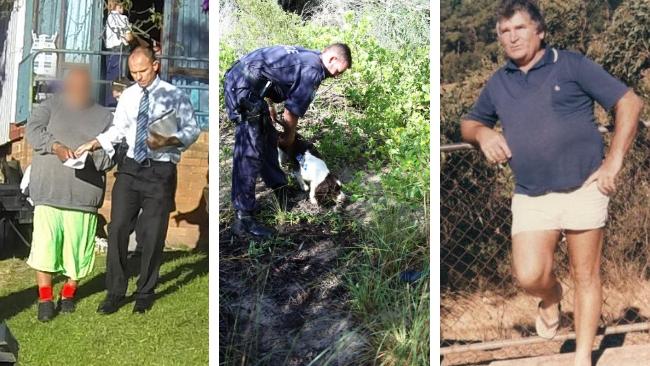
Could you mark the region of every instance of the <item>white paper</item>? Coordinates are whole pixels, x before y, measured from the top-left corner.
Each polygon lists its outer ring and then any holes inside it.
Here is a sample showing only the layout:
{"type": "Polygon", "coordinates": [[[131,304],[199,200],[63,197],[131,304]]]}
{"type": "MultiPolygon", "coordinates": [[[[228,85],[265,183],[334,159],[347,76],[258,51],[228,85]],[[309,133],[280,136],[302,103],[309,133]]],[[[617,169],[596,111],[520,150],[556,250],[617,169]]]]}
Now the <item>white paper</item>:
{"type": "Polygon", "coordinates": [[[83,155],[79,157],[74,159],[70,159],[66,160],[63,164],[68,167],[75,169],[83,169],[85,165],[86,160],[88,156],[88,152],[84,152],[84,154],[83,155]]]}
{"type": "Polygon", "coordinates": [[[149,124],[148,131],[160,135],[164,137],[170,137],[174,135],[178,130],[178,125],[175,110],[172,109],[166,112],[162,115],[149,124]]]}

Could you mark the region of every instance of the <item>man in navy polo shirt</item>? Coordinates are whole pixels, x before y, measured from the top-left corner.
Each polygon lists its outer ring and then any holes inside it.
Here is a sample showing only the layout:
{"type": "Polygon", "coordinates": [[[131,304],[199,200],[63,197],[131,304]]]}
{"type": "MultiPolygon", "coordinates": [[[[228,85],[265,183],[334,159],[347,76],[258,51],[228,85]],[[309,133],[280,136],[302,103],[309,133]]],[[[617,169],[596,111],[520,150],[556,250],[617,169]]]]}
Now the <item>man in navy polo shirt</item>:
{"type": "Polygon", "coordinates": [[[561,311],[562,287],[553,273],[553,254],[563,231],[567,239],[570,264],[575,283],[575,327],[577,335],[575,365],[591,365],[591,351],[600,315],[602,294],[599,272],[601,251],[609,198],[615,191],[624,156],[634,140],[639,116],[643,103],[628,87],[583,55],[545,46],[545,22],[533,0],[506,0],[501,3],[497,13],[497,35],[509,61],[488,80],[474,106],[461,123],[462,139],[478,146],[490,163],[510,163],[516,181],[515,194],[512,200],[512,261],[514,275],[525,290],[540,299],[535,328],[541,337],[553,338],[558,330],[561,311]],[[594,100],[606,109],[615,111],[615,131],[607,155],[594,116],[594,100]],[[493,130],[497,120],[501,121],[503,133],[493,130]]]}
{"type": "Polygon", "coordinates": [[[352,65],[350,48],[346,44],[336,43],[327,47],[321,52],[290,46],[276,46],[258,49],[238,60],[226,73],[224,84],[225,103],[229,119],[237,123],[234,149],[232,187],[232,201],[236,214],[232,229],[237,236],[249,234],[255,237],[266,238],[272,235],[272,231],[254,220],[256,179],[260,174],[267,187],[279,192],[287,183],[286,176],[279,166],[277,149],[278,145],[284,149],[290,149],[294,142],[298,119],[304,116],[315,95],[317,89],[323,79],[340,75],[352,65]],[[264,98],[268,98],[275,103],[285,102],[285,109],[283,115],[285,130],[279,137],[273,123],[277,118],[276,113],[271,114],[264,98]]]}

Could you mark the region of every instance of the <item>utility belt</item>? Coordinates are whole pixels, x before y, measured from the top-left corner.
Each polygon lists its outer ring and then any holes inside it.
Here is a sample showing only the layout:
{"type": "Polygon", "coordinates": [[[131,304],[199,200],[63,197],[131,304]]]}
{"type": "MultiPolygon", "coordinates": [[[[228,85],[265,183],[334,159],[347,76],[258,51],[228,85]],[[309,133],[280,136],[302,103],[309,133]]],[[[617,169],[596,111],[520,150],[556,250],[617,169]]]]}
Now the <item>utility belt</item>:
{"type": "Polygon", "coordinates": [[[268,120],[270,119],[269,108],[264,98],[272,84],[270,80],[255,79],[246,73],[246,76],[248,83],[251,87],[247,96],[240,101],[239,110],[240,119],[237,123],[245,122],[258,125],[263,134],[271,127],[268,120]]]}
{"type": "Polygon", "coordinates": [[[268,129],[274,128],[271,124],[271,120],[269,112],[265,102],[261,99],[264,104],[265,110],[257,111],[252,113],[248,111],[244,110],[240,110],[239,118],[235,121],[237,125],[246,124],[259,127],[261,134],[264,135],[270,130],[268,129]]]}

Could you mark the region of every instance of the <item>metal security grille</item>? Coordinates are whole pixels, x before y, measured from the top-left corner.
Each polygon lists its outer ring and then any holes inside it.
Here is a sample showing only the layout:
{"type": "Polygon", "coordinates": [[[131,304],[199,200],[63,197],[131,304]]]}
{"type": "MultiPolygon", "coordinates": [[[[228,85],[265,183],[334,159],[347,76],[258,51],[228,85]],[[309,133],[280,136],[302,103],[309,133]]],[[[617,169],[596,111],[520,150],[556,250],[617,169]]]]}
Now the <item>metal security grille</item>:
{"type": "MultiPolygon", "coordinates": [[[[441,146],[441,223],[441,320],[442,354],[487,350],[545,341],[535,335],[534,324],[537,300],[520,290],[511,274],[510,255],[511,198],[514,184],[510,169],[506,166],[489,165],[481,153],[466,143],[441,146]]],[[[626,159],[619,183],[619,190],[610,202],[610,215],[606,231],[602,265],[604,300],[600,331],[608,334],[650,329],[650,129],[641,127],[634,145],[626,159]]],[[[562,304],[564,315],[562,331],[557,340],[574,338],[572,324],[574,288],[568,265],[566,246],[563,238],[556,255],[556,273],[563,284],[564,296],[562,304]]],[[[607,141],[610,135],[605,128],[601,128],[607,141]]]]}

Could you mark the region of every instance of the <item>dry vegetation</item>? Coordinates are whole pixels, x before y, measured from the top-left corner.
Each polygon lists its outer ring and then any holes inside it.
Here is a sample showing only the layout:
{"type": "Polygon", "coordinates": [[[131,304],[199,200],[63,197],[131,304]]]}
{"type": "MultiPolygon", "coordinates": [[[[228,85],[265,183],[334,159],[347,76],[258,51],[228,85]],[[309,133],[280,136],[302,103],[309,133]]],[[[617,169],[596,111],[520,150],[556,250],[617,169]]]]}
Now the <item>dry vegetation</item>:
{"type": "MultiPolygon", "coordinates": [[[[533,299],[519,291],[510,274],[509,242],[510,218],[509,207],[513,181],[509,168],[488,166],[477,151],[463,151],[441,154],[441,280],[442,284],[441,323],[443,345],[458,343],[527,337],[531,335],[536,305],[533,299]]],[[[648,321],[650,311],[650,128],[640,128],[638,137],[626,161],[619,190],[610,203],[610,218],[607,229],[602,268],[605,292],[602,326],[648,321]]],[[[650,33],[650,21],[640,15],[650,12],[650,3],[643,0],[627,0],[612,8],[604,0],[569,7],[564,1],[541,1],[548,22],[552,44],[585,52],[616,76],[624,80],[647,100],[650,95],[650,58],[647,51],[647,40],[650,33]]],[[[447,29],[453,36],[441,35],[443,44],[443,76],[448,75],[441,89],[441,144],[460,142],[458,125],[461,116],[469,110],[487,79],[502,62],[502,56],[494,48],[494,36],[474,33],[473,39],[469,30],[490,29],[485,24],[494,21],[489,15],[462,10],[471,2],[444,1],[443,6],[443,33],[447,29]],[[453,60],[463,63],[466,56],[476,61],[461,72],[452,68],[453,60]],[[460,34],[464,23],[469,29],[466,35],[460,34]],[[444,44],[459,46],[445,49],[444,44]],[[452,4],[463,4],[454,9],[452,4]]],[[[568,312],[565,331],[569,331],[573,294],[565,246],[561,245],[557,258],[557,270],[565,288],[564,309],[568,312]]],[[[597,106],[596,115],[601,125],[612,125],[611,117],[597,106]]],[[[649,116],[646,108],[644,119],[649,116]]]]}

